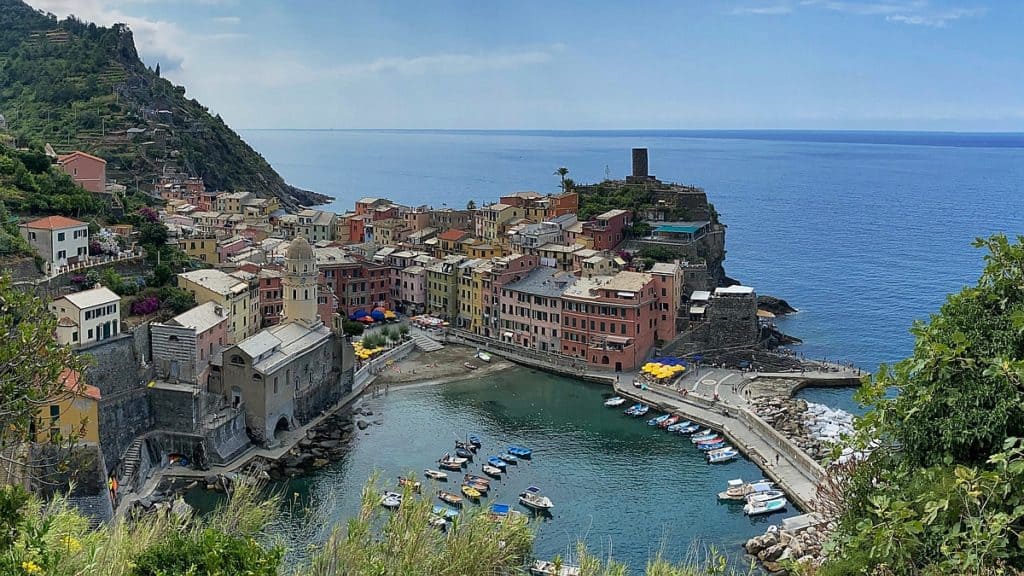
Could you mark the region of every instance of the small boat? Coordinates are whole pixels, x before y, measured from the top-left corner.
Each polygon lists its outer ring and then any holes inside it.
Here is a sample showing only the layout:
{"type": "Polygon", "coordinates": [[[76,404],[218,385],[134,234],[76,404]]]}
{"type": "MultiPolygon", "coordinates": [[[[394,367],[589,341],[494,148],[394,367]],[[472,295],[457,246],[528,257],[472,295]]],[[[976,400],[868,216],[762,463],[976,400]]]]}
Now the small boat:
{"type": "Polygon", "coordinates": [[[424,469],[424,476],[431,479],[441,481],[446,481],[448,476],[447,473],[438,470],[430,469],[424,469]]]}
{"type": "Polygon", "coordinates": [[[476,500],[480,498],[481,492],[476,488],[472,486],[465,484],[461,486],[461,490],[462,494],[468,498],[476,500]]]}
{"type": "Polygon", "coordinates": [[[469,434],[467,438],[468,442],[474,446],[478,448],[482,446],[481,440],[479,436],[475,434],[469,434]]]}
{"type": "Polygon", "coordinates": [[[460,465],[464,465],[469,462],[469,458],[457,456],[452,456],[447,453],[438,461],[448,461],[460,465]]]}
{"type": "Polygon", "coordinates": [[[488,362],[488,364],[491,360],[491,356],[487,353],[482,351],[478,351],[475,357],[484,362],[488,362]]]}
{"type": "Polygon", "coordinates": [[[461,497],[454,493],[445,491],[438,491],[437,495],[439,499],[448,504],[453,506],[460,507],[463,501],[462,497],[461,497]]]}
{"type": "Polygon", "coordinates": [[[725,439],[719,435],[715,435],[715,436],[697,441],[693,442],[695,445],[700,446],[708,444],[714,444],[725,441],[725,439]]]}
{"type": "Polygon", "coordinates": [[[435,514],[431,514],[428,519],[428,524],[432,527],[437,529],[444,530],[447,526],[447,520],[444,518],[435,514]]]}
{"type": "Polygon", "coordinates": [[[739,452],[734,449],[730,448],[723,451],[717,451],[713,454],[708,454],[708,462],[712,464],[729,462],[735,459],[739,456],[739,452]]]}
{"type": "Polygon", "coordinates": [[[691,441],[694,443],[710,438],[714,437],[719,434],[709,429],[706,429],[697,433],[696,433],[691,436],[691,441]]]}
{"type": "Polygon", "coordinates": [[[478,367],[475,365],[468,362],[466,362],[463,364],[466,369],[471,370],[476,370],[478,367]]]}
{"type": "Polygon", "coordinates": [[[399,486],[404,487],[408,487],[418,494],[421,490],[421,483],[411,478],[406,478],[400,476],[398,482],[399,486]]]}
{"type": "Polygon", "coordinates": [[[490,510],[490,513],[495,516],[503,517],[507,516],[511,510],[511,506],[507,504],[496,503],[492,503],[490,510]]]}
{"type": "Polygon", "coordinates": [[[469,474],[464,474],[464,480],[468,482],[473,482],[482,483],[486,485],[490,485],[490,479],[482,477],[477,475],[469,474]]]}
{"type": "Polygon", "coordinates": [[[665,414],[652,418],[646,422],[650,426],[657,426],[669,418],[670,414],[665,414]]]}
{"type": "Polygon", "coordinates": [[[534,576],[581,576],[581,567],[574,565],[561,563],[560,566],[553,562],[541,560],[535,560],[530,567],[530,573],[534,576]]]}
{"type": "Polygon", "coordinates": [[[507,465],[505,461],[496,456],[490,456],[487,461],[489,466],[497,468],[503,472],[506,470],[507,465]]]}
{"type": "Polygon", "coordinates": [[[517,457],[527,459],[531,458],[532,454],[532,450],[518,445],[513,445],[508,448],[507,453],[517,457]]]}
{"type": "Polygon", "coordinates": [[[458,471],[462,471],[463,465],[450,459],[443,459],[438,463],[439,467],[445,470],[458,471]]]}
{"type": "Polygon", "coordinates": [[[518,464],[518,458],[511,454],[505,453],[507,454],[499,454],[497,457],[508,464],[518,464]]]}
{"type": "Polygon", "coordinates": [[[473,458],[473,455],[471,451],[467,449],[461,448],[455,448],[455,452],[458,457],[465,458],[471,462],[473,458]]]}
{"type": "Polygon", "coordinates": [[[697,446],[697,449],[703,451],[711,451],[730,446],[723,441],[723,442],[714,443],[710,444],[701,444],[697,446]]]}
{"type": "Polygon", "coordinates": [[[641,403],[637,403],[628,408],[624,410],[624,414],[629,415],[633,415],[639,411],[639,410],[645,406],[641,403]]]}
{"type": "Polygon", "coordinates": [[[649,406],[643,405],[642,405],[640,409],[633,413],[632,415],[637,418],[641,417],[645,415],[649,412],[650,408],[649,406]]]}
{"type": "Polygon", "coordinates": [[[500,521],[507,519],[518,521],[528,521],[528,517],[524,514],[516,510],[511,509],[511,506],[507,504],[497,503],[492,503],[489,514],[492,519],[500,521]]]}
{"type": "Polygon", "coordinates": [[[756,505],[772,500],[781,498],[785,498],[785,493],[780,490],[767,490],[760,492],[755,492],[747,495],[746,500],[748,503],[756,505]]]}
{"type": "Polygon", "coordinates": [[[400,507],[402,500],[402,494],[388,491],[383,493],[381,500],[381,505],[386,508],[393,509],[400,507]]]}
{"type": "Polygon", "coordinates": [[[718,498],[724,500],[744,500],[747,495],[754,492],[769,490],[774,489],[774,484],[768,480],[764,479],[749,483],[744,483],[742,479],[734,479],[728,481],[728,486],[727,490],[718,494],[718,498]]]}
{"type": "Polygon", "coordinates": [[[483,471],[486,475],[496,479],[500,479],[502,471],[499,467],[493,466],[489,464],[485,464],[482,468],[483,471]]]}
{"type": "Polygon", "coordinates": [[[670,415],[667,419],[659,423],[659,427],[666,429],[675,424],[681,420],[681,416],[675,415],[670,415]]]}
{"type": "Polygon", "coordinates": [[[676,432],[681,435],[689,435],[694,433],[699,430],[699,425],[695,424],[692,424],[679,429],[676,432]]]}
{"type": "Polygon", "coordinates": [[[449,519],[459,516],[459,512],[445,506],[439,505],[435,505],[433,508],[433,514],[444,518],[449,519]]]}
{"type": "Polygon", "coordinates": [[[546,511],[552,509],[554,505],[550,498],[541,494],[540,489],[534,486],[530,486],[523,492],[519,496],[519,502],[525,506],[535,510],[539,510],[546,511]]]}
{"type": "Polygon", "coordinates": [[[686,428],[692,425],[691,421],[680,421],[682,422],[677,422],[668,426],[667,429],[670,432],[678,432],[685,428],[686,428]]]}
{"type": "Polygon", "coordinates": [[[456,440],[455,442],[455,446],[457,449],[460,448],[467,450],[473,453],[477,451],[478,447],[471,443],[467,442],[463,442],[456,440]]]}
{"type": "Polygon", "coordinates": [[[627,400],[624,398],[619,396],[615,396],[610,398],[603,403],[607,407],[617,407],[623,405],[627,400]]]}
{"type": "Polygon", "coordinates": [[[704,455],[709,457],[718,453],[719,453],[727,451],[734,450],[734,448],[730,446],[729,446],[718,449],[711,450],[706,452],[704,455]]]}
{"type": "Polygon", "coordinates": [[[770,500],[756,504],[745,504],[743,508],[744,513],[750,516],[762,515],[784,510],[786,507],[787,501],[783,498],[770,500]]]}
{"type": "Polygon", "coordinates": [[[484,496],[490,489],[490,485],[478,482],[467,481],[462,484],[465,486],[470,487],[476,490],[484,496]]]}

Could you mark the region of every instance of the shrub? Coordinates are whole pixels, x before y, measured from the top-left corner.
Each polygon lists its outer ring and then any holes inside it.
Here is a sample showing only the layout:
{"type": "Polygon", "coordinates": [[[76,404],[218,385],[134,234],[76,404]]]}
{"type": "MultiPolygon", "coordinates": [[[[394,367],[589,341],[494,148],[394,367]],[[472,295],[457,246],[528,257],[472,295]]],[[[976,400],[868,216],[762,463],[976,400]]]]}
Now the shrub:
{"type": "Polygon", "coordinates": [[[152,314],[160,309],[160,300],[155,296],[144,296],[133,301],[130,307],[131,314],[143,316],[152,314]]]}
{"type": "Polygon", "coordinates": [[[345,335],[352,336],[358,336],[364,334],[365,328],[361,323],[349,320],[342,320],[342,328],[345,335]]]}

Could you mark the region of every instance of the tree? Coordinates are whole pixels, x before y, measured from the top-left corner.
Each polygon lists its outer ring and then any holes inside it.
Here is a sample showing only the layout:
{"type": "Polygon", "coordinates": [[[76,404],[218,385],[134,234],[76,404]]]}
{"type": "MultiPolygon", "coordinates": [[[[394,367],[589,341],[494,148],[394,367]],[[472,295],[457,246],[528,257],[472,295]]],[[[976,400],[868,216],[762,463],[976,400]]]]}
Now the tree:
{"type": "Polygon", "coordinates": [[[476,209],[476,205],[475,201],[471,199],[467,202],[466,209],[469,210],[474,210],[476,209]]]}
{"type": "Polygon", "coordinates": [[[560,184],[564,193],[565,190],[565,185],[566,177],[569,173],[569,169],[565,167],[560,167],[553,173],[560,177],[560,184]]]}
{"type": "Polygon", "coordinates": [[[344,334],[348,336],[361,336],[365,330],[365,328],[362,323],[349,320],[343,320],[342,327],[344,334]]]}

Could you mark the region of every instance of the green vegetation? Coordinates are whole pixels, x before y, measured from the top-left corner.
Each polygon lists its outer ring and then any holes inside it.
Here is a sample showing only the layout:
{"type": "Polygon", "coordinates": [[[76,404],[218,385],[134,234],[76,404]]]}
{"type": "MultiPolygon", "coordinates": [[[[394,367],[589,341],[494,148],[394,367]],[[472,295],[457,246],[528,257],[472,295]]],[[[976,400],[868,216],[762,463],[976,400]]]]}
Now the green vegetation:
{"type": "Polygon", "coordinates": [[[0,199],[12,212],[35,214],[59,214],[77,217],[99,214],[104,211],[103,202],[95,195],[85,190],[73,182],[69,176],[51,165],[50,160],[39,150],[15,150],[0,144],[0,199]]]}
{"type": "Polygon", "coordinates": [[[836,483],[844,487],[831,504],[840,514],[831,558],[822,573],[830,575],[865,574],[883,565],[887,574],[996,574],[1024,570],[1024,321],[1024,236],[1013,243],[999,234],[975,244],[988,249],[985,269],[977,284],[951,296],[929,322],[914,324],[915,345],[913,355],[890,368],[885,367],[861,389],[859,398],[873,409],[858,423],[857,449],[871,449],[870,457],[855,465],[847,465],[848,475],[836,483]]]}
{"type": "Polygon", "coordinates": [[[28,255],[32,254],[32,250],[26,240],[22,237],[18,228],[18,222],[17,218],[11,215],[4,202],[0,199],[0,256],[13,256],[28,255]]]}
{"type": "Polygon", "coordinates": [[[361,336],[365,330],[364,324],[358,322],[345,319],[342,322],[342,328],[345,335],[350,336],[361,336]]]}
{"type": "Polygon", "coordinates": [[[606,181],[596,184],[575,187],[579,195],[579,206],[578,217],[580,221],[590,220],[600,214],[613,209],[622,209],[631,211],[636,215],[642,213],[645,209],[650,207],[650,193],[644,186],[613,181],[606,181]]]}
{"type": "Polygon", "coordinates": [[[131,32],[124,24],[106,28],[73,19],[62,20],[36,11],[19,0],[0,0],[0,108],[7,118],[9,129],[19,136],[20,144],[40,149],[46,141],[62,152],[79,148],[108,160],[108,177],[114,177],[126,185],[152,181],[167,162],[202,176],[211,189],[246,189],[265,196],[276,195],[289,205],[293,197],[306,204],[323,203],[327,198],[288,186],[263,158],[251,148],[216,115],[212,115],[198,101],[186,98],[184,87],[175,86],[144,65],[138,57],[131,32]],[[147,132],[132,139],[124,130],[141,127],[147,132]]]}

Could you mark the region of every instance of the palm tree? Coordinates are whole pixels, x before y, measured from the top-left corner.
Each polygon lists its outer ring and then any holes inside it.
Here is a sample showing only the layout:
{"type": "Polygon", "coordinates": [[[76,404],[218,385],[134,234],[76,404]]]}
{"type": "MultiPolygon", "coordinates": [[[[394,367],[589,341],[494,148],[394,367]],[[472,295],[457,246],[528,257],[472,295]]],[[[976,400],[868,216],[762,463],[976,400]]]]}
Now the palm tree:
{"type": "Polygon", "coordinates": [[[573,191],[575,187],[575,183],[573,179],[569,178],[565,178],[562,182],[562,186],[563,192],[569,192],[573,191]]]}
{"type": "Polygon", "coordinates": [[[569,172],[568,168],[564,167],[560,167],[553,173],[559,176],[561,180],[561,185],[564,193],[565,189],[565,185],[566,177],[569,172]]]}

